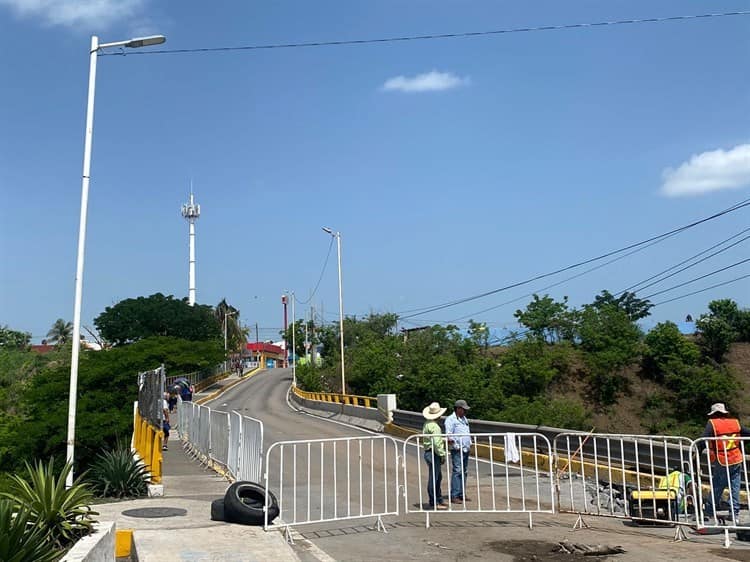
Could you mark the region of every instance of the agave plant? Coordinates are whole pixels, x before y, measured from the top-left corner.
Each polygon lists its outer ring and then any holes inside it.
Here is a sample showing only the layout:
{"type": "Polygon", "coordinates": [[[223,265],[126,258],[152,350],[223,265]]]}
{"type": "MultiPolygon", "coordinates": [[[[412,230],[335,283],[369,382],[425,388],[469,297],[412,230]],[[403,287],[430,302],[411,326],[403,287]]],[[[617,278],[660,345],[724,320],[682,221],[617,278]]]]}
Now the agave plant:
{"type": "Polygon", "coordinates": [[[66,462],[59,474],[55,474],[54,461],[52,457],[46,465],[40,460],[33,467],[25,462],[27,478],[11,474],[7,492],[1,492],[0,496],[14,501],[22,508],[29,509],[29,521],[49,534],[49,539],[55,546],[66,547],[81,537],[91,532],[94,521],[92,517],[99,514],[89,507],[94,494],[82,480],[81,475],[70,488],[66,488],[65,482],[72,466],[66,462]]]}
{"type": "Polygon", "coordinates": [[[60,554],[51,548],[46,530],[33,524],[31,520],[31,513],[28,508],[18,505],[15,501],[3,498],[0,502],[0,560],[7,562],[51,562],[59,558],[60,554]]]}
{"type": "Polygon", "coordinates": [[[149,471],[141,462],[136,460],[128,449],[120,447],[110,451],[104,451],[99,454],[90,471],[89,480],[94,491],[100,496],[121,498],[142,496],[146,494],[149,481],[149,471]]]}

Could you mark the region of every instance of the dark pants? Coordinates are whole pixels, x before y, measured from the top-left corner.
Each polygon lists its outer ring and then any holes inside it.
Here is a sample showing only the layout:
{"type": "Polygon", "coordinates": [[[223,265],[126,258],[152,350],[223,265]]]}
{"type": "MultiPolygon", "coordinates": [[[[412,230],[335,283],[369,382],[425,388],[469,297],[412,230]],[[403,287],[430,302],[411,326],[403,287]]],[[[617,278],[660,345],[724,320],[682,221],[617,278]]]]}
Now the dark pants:
{"type": "Polygon", "coordinates": [[[442,465],[440,456],[431,450],[424,451],[424,458],[428,468],[427,472],[429,504],[431,508],[436,505],[435,501],[437,498],[437,504],[444,503],[441,489],[442,477],[442,465]]]}

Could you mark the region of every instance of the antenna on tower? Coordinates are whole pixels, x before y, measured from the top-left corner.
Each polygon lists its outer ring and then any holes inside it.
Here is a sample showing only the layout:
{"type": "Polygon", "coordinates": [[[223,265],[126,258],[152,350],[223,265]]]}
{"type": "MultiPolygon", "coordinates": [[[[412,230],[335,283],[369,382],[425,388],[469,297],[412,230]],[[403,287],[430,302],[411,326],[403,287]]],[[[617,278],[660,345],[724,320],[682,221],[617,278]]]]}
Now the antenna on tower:
{"type": "Polygon", "coordinates": [[[188,297],[189,305],[193,306],[195,302],[196,287],[195,278],[195,221],[200,217],[200,205],[194,202],[193,185],[192,177],[190,183],[190,202],[182,205],[181,214],[189,222],[189,292],[188,297]]]}

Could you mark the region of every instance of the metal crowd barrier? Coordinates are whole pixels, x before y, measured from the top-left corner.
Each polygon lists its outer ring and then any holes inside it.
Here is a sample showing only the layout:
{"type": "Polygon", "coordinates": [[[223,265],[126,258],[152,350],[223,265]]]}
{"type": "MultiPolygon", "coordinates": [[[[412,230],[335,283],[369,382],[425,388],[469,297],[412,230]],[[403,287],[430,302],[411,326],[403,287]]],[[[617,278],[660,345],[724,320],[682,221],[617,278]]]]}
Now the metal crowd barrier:
{"type": "Polygon", "coordinates": [[[263,425],[261,421],[235,412],[229,413],[216,410],[190,402],[183,402],[178,405],[178,435],[196,457],[207,463],[211,462],[219,464],[226,468],[228,476],[235,480],[247,480],[260,483],[262,478],[263,458],[263,425]]]}
{"type": "Polygon", "coordinates": [[[464,466],[463,455],[457,457],[457,467],[461,473],[467,471],[468,475],[464,484],[465,490],[456,491],[452,481],[452,460],[448,441],[453,435],[442,435],[446,449],[446,463],[440,467],[442,478],[441,493],[448,510],[439,510],[437,497],[433,506],[429,506],[427,489],[431,483],[434,491],[437,481],[437,470],[429,470],[423,455],[422,439],[430,436],[422,434],[409,436],[403,443],[403,480],[405,512],[421,512],[426,514],[426,526],[430,526],[430,513],[466,513],[479,512],[528,513],[531,527],[533,513],[554,513],[554,496],[553,475],[549,461],[552,451],[549,440],[543,435],[535,433],[503,434],[485,433],[470,433],[472,444],[468,465],[464,466]],[[464,497],[456,503],[451,502],[451,497],[456,495],[464,497]],[[518,455],[508,454],[514,449],[518,455]]]}
{"type": "Polygon", "coordinates": [[[265,530],[285,527],[288,538],[290,526],[371,517],[377,518],[377,529],[385,531],[381,516],[399,514],[398,491],[399,487],[398,448],[396,441],[388,436],[364,436],[331,439],[288,441],[274,443],[267,451],[265,469],[266,502],[268,506],[271,490],[275,491],[282,523],[271,524],[266,513],[265,530]]]}
{"type": "Polygon", "coordinates": [[[579,514],[576,526],[585,525],[581,516],[592,515],[619,518],[629,518],[639,524],[666,524],[679,526],[675,538],[682,538],[682,530],[679,525],[695,525],[694,509],[695,497],[690,449],[693,441],[685,437],[638,435],[563,433],[555,437],[554,444],[557,465],[558,511],[579,514]]]}
{"type": "Polygon", "coordinates": [[[725,546],[729,547],[729,530],[750,531],[750,514],[748,514],[748,498],[750,498],[750,484],[745,456],[750,448],[750,437],[737,437],[729,438],[699,438],[692,442],[692,455],[694,459],[695,481],[706,484],[697,486],[698,521],[696,526],[700,530],[705,528],[709,532],[724,533],[725,546]],[[710,463],[709,450],[715,450],[717,445],[721,448],[739,448],[743,461],[730,467],[717,462],[710,463]],[[713,483],[718,483],[721,490],[718,494],[714,489],[713,483]],[[727,516],[716,513],[727,511],[727,516]],[[734,481],[734,494],[732,490],[732,481],[734,481]]]}

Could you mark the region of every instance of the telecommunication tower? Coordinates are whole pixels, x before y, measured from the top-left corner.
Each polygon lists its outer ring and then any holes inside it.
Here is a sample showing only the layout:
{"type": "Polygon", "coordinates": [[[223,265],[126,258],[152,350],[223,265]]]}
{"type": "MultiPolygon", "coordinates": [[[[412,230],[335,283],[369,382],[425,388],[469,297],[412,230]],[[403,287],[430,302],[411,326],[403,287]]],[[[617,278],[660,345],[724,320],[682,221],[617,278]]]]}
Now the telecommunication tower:
{"type": "Polygon", "coordinates": [[[184,218],[188,220],[189,226],[189,293],[188,297],[190,307],[195,304],[196,287],[195,278],[195,223],[200,215],[200,205],[194,202],[194,198],[191,185],[190,202],[182,205],[181,213],[184,218]]]}

